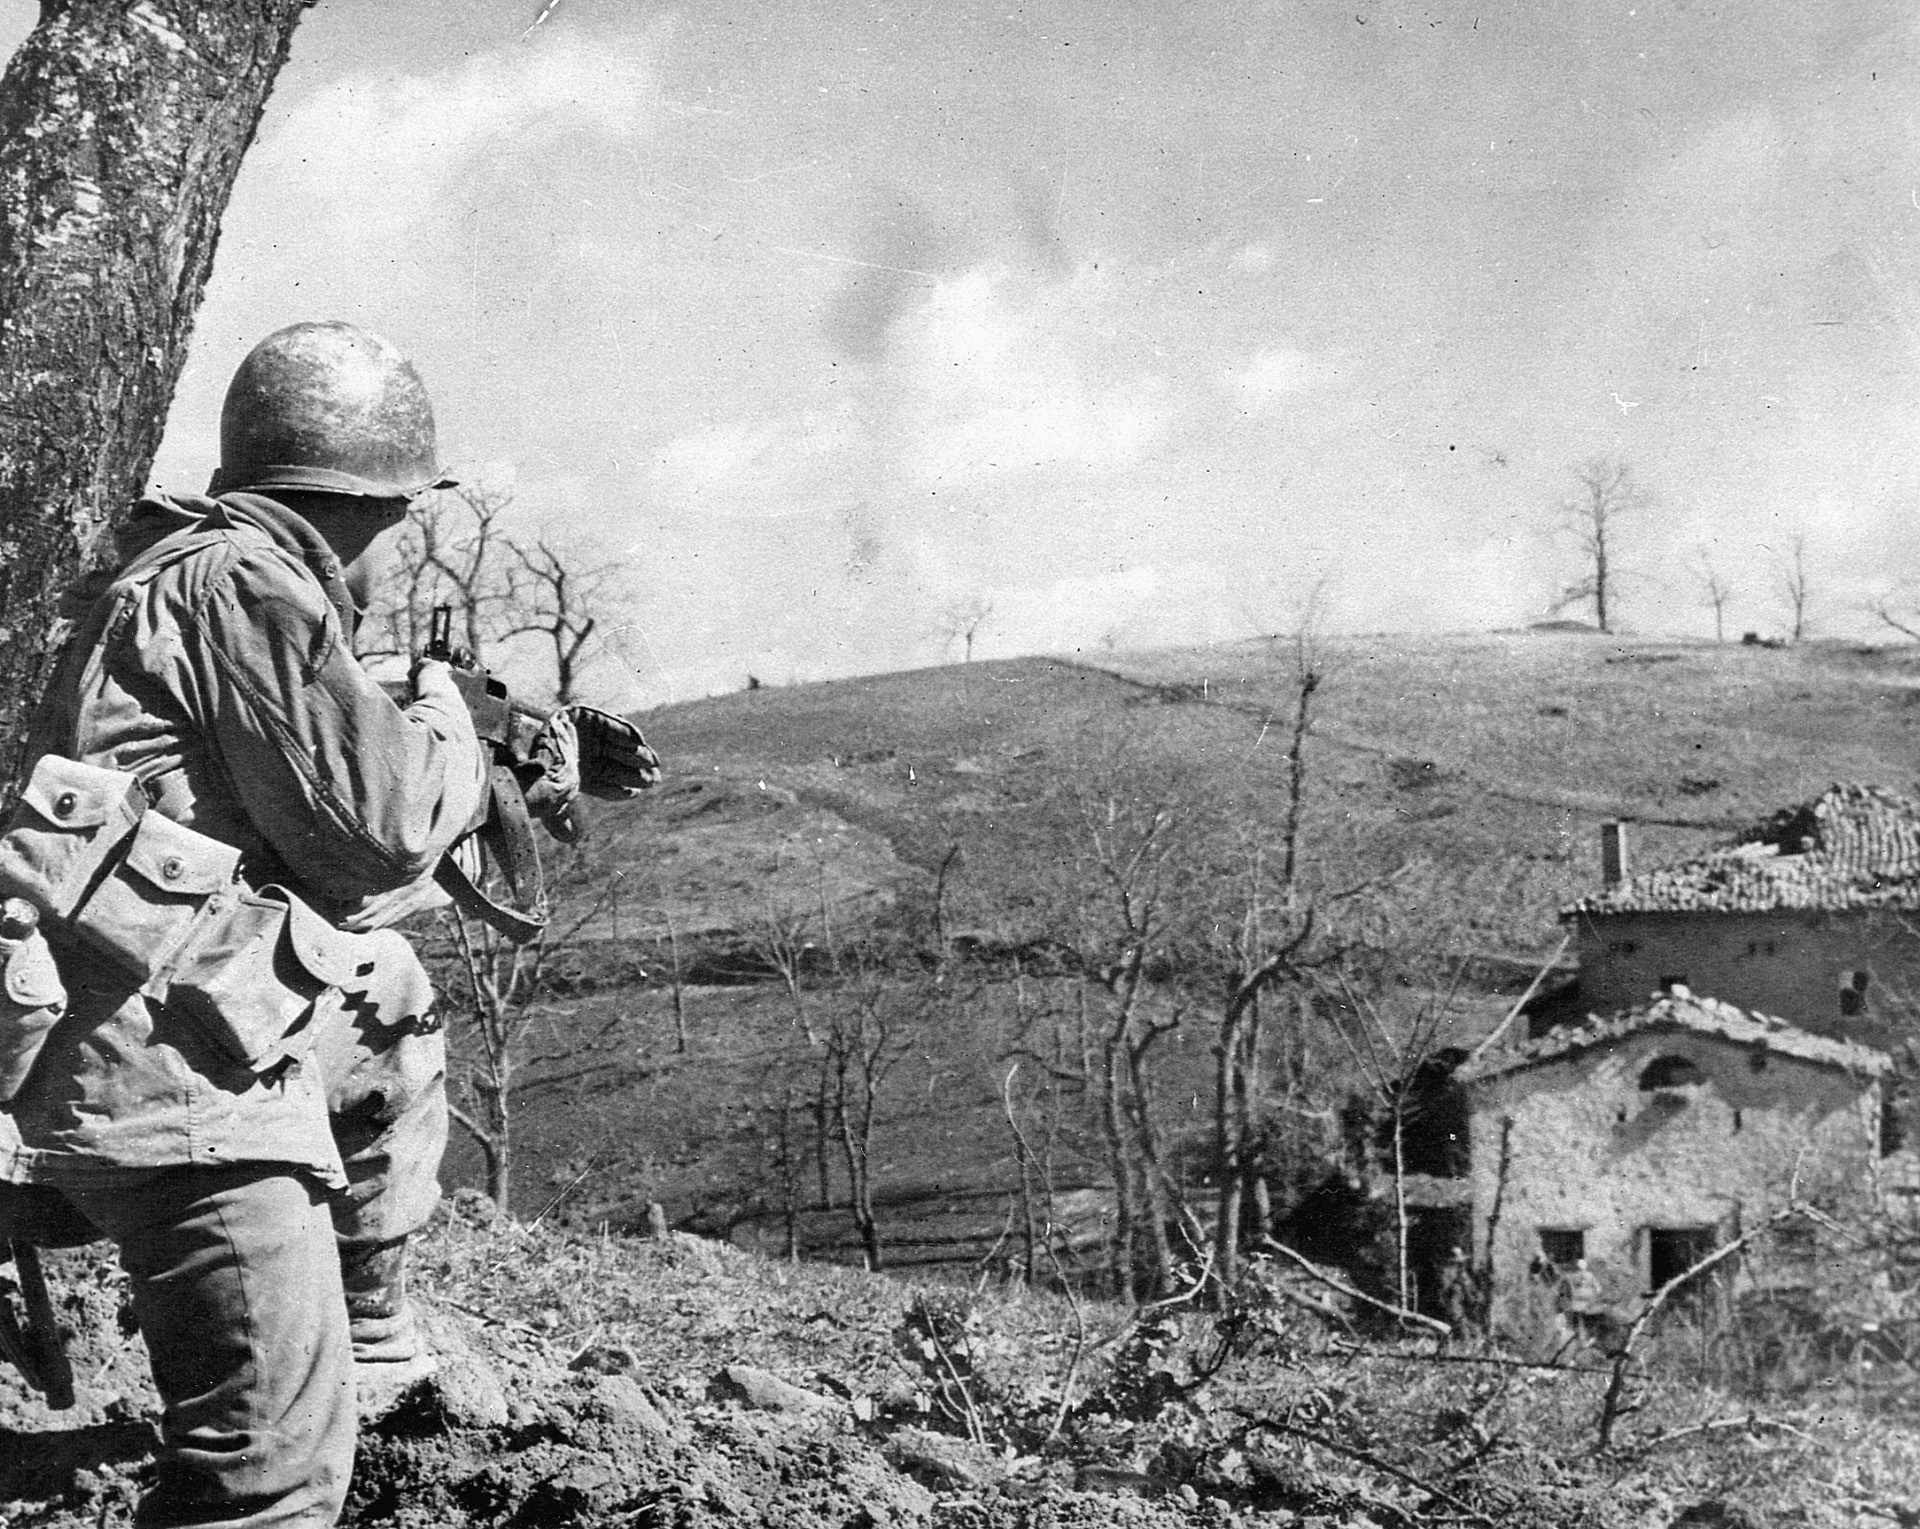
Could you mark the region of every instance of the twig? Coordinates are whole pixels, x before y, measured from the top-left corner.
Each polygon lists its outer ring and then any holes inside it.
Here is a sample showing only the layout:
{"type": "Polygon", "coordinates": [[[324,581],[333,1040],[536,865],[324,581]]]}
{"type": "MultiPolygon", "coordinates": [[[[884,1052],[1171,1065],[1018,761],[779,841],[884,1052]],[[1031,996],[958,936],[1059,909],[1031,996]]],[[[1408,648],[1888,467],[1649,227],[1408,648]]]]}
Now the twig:
{"type": "Polygon", "coordinates": [[[457,1301],[443,1295],[436,1294],[433,1298],[435,1304],[447,1306],[486,1324],[517,1329],[535,1337],[545,1336],[532,1325],[518,1319],[502,1317],[498,1314],[457,1301]]]}
{"type": "Polygon", "coordinates": [[[528,1228],[537,1227],[544,1216],[558,1205],[594,1170],[597,1160],[597,1153],[594,1158],[590,1158],[586,1167],[552,1198],[528,1224],[528,1228]]]}
{"type": "Polygon", "coordinates": [[[1075,1323],[1075,1342],[1062,1378],[1060,1399],[1044,1442],[1050,1444],[1058,1438],[1072,1406],[1074,1384],[1087,1347],[1087,1332],[1084,1309],[1078,1294],[1072,1287],[1052,1245],[1050,1223],[1044,1245],[1069,1304],[1075,1323]]]}
{"type": "Polygon", "coordinates": [[[1304,1292],[1296,1290],[1283,1283],[1275,1287],[1276,1293],[1282,1298],[1352,1331],[1353,1327],[1352,1318],[1332,1305],[1318,1300],[1304,1292]]]}
{"type": "Polygon", "coordinates": [[[1405,1309],[1371,1296],[1323,1271],[1302,1255],[1269,1235],[1264,1235],[1257,1244],[1262,1250],[1280,1254],[1291,1261],[1312,1278],[1340,1293],[1403,1321],[1423,1327],[1442,1337],[1451,1337],[1453,1333],[1451,1325],[1439,1319],[1405,1309]]]}
{"type": "Polygon", "coordinates": [[[935,1354],[946,1371],[964,1409],[963,1415],[972,1443],[986,1444],[985,1430],[978,1408],[966,1380],[937,1329],[932,1312],[923,1302],[921,1308],[927,1317],[926,1331],[935,1354]]]}
{"type": "Polygon", "coordinates": [[[1611,1366],[1569,1364],[1553,1360],[1524,1360],[1503,1356],[1429,1352],[1412,1353],[1357,1345],[1341,1345],[1333,1351],[1340,1354],[1422,1364],[1456,1364],[1562,1373],[1609,1374],[1611,1366]]]}
{"type": "Polygon", "coordinates": [[[975,1287],[976,1294],[983,1290],[987,1281],[991,1276],[992,1264],[1011,1237],[1016,1211],[1016,1202],[1009,1197],[1006,1219],[1000,1234],[993,1245],[975,1264],[978,1278],[975,1287]]]}
{"type": "Polygon", "coordinates": [[[1515,1002],[1496,1028],[1478,1044],[1467,1059],[1468,1064],[1476,1061],[1495,1044],[1532,999],[1548,974],[1566,952],[1570,944],[1572,934],[1564,936],[1555,952],[1538,970],[1519,999],[1515,1002]]]}
{"type": "Polygon", "coordinates": [[[1255,1426],[1264,1428],[1320,1446],[1334,1453],[1363,1463],[1425,1493],[1434,1500],[1444,1503],[1468,1521],[1494,1529],[1494,1522],[1445,1489],[1382,1459],[1370,1452],[1289,1423],[1253,1414],[1235,1407],[1236,1412],[1255,1426]]]}
{"type": "MultiPolygon", "coordinates": [[[[1072,1406],[1074,1384],[1087,1347],[1087,1332],[1084,1308],[1053,1245],[1053,1225],[1051,1211],[1054,1193],[1050,1164],[1043,1161],[1041,1165],[1042,1187],[1047,1196],[1048,1218],[1042,1233],[1042,1243],[1061,1289],[1069,1304],[1075,1322],[1075,1341],[1061,1384],[1060,1399],[1044,1441],[1048,1445],[1058,1438],[1072,1406]]],[[[1006,1075],[1002,1092],[1004,1111],[1023,1164],[1034,1161],[1032,1152],[1013,1106],[1012,1085],[1019,1064],[1017,1060],[1006,1075]]],[[[1011,1204],[1007,1230],[1011,1230],[1011,1204]]]]}
{"type": "Polygon", "coordinates": [[[1817,1446],[1822,1442],[1804,1430],[1786,1422],[1749,1413],[1743,1416],[1710,1420],[1663,1432],[1634,1442],[1628,1452],[1638,1455],[1687,1437],[1734,1428],[1745,1428],[1751,1431],[1767,1429],[1790,1434],[1817,1446]]]}
{"type": "Polygon", "coordinates": [[[1597,1423],[1598,1447],[1602,1452],[1611,1449],[1614,1425],[1624,1413],[1633,1409],[1622,1402],[1628,1368],[1634,1357],[1633,1348],[1647,1325],[1675,1292],[1729,1259],[1762,1234],[1804,1213],[1798,1198],[1798,1163],[1787,1205],[1765,1221],[1708,1254],[1687,1269],[1667,1280],[1647,1301],[1629,1327],[1613,1360],[1597,1423]]]}

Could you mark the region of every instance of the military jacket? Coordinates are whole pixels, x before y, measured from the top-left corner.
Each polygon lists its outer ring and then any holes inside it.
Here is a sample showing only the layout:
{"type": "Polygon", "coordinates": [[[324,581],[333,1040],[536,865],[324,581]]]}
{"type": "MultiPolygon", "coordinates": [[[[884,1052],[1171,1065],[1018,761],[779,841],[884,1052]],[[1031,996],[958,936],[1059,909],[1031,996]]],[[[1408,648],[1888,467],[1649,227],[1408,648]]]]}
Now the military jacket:
{"type": "MultiPolygon", "coordinates": [[[[284,884],[328,917],[422,876],[485,813],[486,761],[464,706],[432,696],[400,708],[351,654],[352,609],[337,560],[312,527],[276,501],[247,494],[220,498],[153,497],[138,504],[121,535],[122,569],[84,611],[35,724],[28,763],[49,752],[139,775],[155,810],[241,851],[241,877],[253,886],[284,884]]],[[[56,948],[70,999],[19,1094],[0,1113],[0,1179],[60,1183],[136,1168],[266,1161],[301,1165],[338,1184],[343,1174],[327,1121],[325,1082],[296,1060],[259,1075],[221,1055],[184,1017],[145,997],[78,947],[56,948]]]]}

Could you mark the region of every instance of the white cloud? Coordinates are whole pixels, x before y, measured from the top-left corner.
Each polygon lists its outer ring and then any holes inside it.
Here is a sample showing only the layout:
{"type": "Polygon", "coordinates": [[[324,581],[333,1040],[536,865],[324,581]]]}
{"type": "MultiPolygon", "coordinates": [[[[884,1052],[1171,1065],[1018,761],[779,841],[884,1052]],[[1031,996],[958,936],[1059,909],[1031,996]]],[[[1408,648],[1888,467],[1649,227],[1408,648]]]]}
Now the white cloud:
{"type": "Polygon", "coordinates": [[[1261,349],[1246,366],[1231,375],[1229,381],[1241,407],[1250,414],[1263,415],[1274,412],[1283,396],[1309,391],[1321,386],[1325,379],[1322,364],[1308,353],[1284,347],[1261,349]]]}
{"type": "Polygon", "coordinates": [[[1258,242],[1244,246],[1233,252],[1229,262],[1237,270],[1258,273],[1269,269],[1275,261],[1275,253],[1270,245],[1258,242]]]}
{"type": "Polygon", "coordinates": [[[1156,568],[1144,566],[1107,573],[1065,576],[1040,586],[992,590],[995,629],[1012,637],[1014,647],[1022,651],[1059,651],[1097,646],[1106,635],[1121,639],[1128,626],[1154,599],[1161,583],[1156,568]]]}
{"type": "Polygon", "coordinates": [[[433,74],[360,74],[336,80],[297,102],[285,116],[271,121],[249,163],[250,177],[274,185],[300,185],[326,206],[331,221],[362,243],[389,236],[424,213],[439,211],[476,166],[508,160],[569,133],[587,131],[621,142],[645,133],[655,115],[653,74],[647,49],[577,32],[556,32],[535,45],[516,45],[468,58],[460,66],[433,74]]]}
{"type": "Polygon", "coordinates": [[[901,321],[895,353],[906,464],[915,476],[934,484],[1050,467],[1101,473],[1117,471],[1138,463],[1159,443],[1171,410],[1165,378],[1106,364],[1111,325],[1108,283],[1089,269],[1061,282],[1032,284],[997,266],[972,270],[940,283],[924,303],[901,321]]]}
{"type": "Polygon", "coordinates": [[[856,458],[863,450],[862,437],[845,413],[806,412],[786,419],[726,421],[670,440],[655,451],[648,468],[653,485],[669,502],[698,503],[707,511],[758,519],[775,519],[817,511],[823,504],[807,490],[825,473],[856,458]]]}

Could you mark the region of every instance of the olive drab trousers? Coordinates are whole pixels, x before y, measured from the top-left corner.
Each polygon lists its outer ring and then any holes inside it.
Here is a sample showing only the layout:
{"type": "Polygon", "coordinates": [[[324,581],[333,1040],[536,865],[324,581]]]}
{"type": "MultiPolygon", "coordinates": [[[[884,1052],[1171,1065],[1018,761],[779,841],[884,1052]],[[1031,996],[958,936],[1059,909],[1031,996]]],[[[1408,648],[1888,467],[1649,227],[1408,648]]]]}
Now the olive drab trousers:
{"type": "Polygon", "coordinates": [[[77,1209],[118,1244],[164,1410],[158,1480],[139,1505],[137,1525],[263,1529],[267,1526],[329,1526],[337,1522],[352,1470],[356,1425],[351,1343],[326,1191],[306,1173],[249,1163],[229,1168],[165,1168],[63,1193],[77,1209]]]}
{"type": "Polygon", "coordinates": [[[158,1483],[139,1508],[141,1526],[329,1526],[337,1519],[350,1477],[356,1425],[352,1342],[341,1276],[341,1255],[398,1241],[423,1226],[439,1200],[437,1173],[447,1137],[443,1036],[432,1028],[380,1026],[348,1006],[325,1013],[304,1065],[325,1080],[330,1125],[347,1175],[344,1189],[301,1165],[270,1162],[112,1169],[83,1164],[30,1186],[0,1185],[0,1233],[58,1244],[104,1236],[116,1241],[163,1406],[158,1483]]]}

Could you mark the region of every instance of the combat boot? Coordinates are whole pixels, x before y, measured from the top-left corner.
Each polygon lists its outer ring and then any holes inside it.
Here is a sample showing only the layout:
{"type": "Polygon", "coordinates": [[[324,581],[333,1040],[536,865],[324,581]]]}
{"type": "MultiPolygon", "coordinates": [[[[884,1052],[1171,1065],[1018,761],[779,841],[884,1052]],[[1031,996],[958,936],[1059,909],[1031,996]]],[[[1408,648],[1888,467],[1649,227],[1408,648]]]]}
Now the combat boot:
{"type": "Polygon", "coordinates": [[[438,1361],[423,1337],[406,1292],[406,1241],[405,1237],[382,1244],[340,1247],[340,1258],[352,1346],[358,1410],[363,1422],[378,1421],[417,1385],[437,1373],[438,1361]]]}

